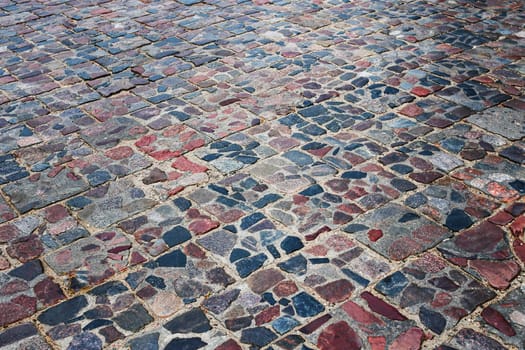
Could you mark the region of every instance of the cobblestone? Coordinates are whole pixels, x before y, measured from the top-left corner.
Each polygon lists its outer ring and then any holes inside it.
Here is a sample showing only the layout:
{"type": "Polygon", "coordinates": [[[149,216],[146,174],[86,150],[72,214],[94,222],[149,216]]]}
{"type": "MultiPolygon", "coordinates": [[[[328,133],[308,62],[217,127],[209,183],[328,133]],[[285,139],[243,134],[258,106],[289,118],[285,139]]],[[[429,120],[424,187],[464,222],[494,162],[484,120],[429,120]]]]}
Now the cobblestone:
{"type": "Polygon", "coordinates": [[[328,0],[324,1],[232,0],[162,0],[0,1],[0,349],[258,350],[438,349],[513,350],[524,349],[525,188],[524,1],[468,0],[328,0]]]}

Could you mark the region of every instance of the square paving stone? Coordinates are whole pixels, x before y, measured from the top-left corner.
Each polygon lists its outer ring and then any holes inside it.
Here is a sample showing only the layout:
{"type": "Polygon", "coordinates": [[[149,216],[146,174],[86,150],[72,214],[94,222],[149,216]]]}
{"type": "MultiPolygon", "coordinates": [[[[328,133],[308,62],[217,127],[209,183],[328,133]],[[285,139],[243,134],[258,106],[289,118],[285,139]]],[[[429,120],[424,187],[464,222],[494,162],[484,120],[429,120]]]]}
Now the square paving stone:
{"type": "Polygon", "coordinates": [[[56,167],[50,170],[35,174],[30,177],[18,180],[10,183],[5,186],[3,190],[10,199],[12,204],[16,207],[19,212],[24,213],[36,208],[41,208],[50,204],[70,197],[87,189],[88,185],[84,179],[73,172],[62,167],[56,167]]]}
{"type": "MultiPolygon", "coordinates": [[[[292,71],[293,67],[287,67],[279,70],[271,68],[267,68],[251,72],[246,74],[242,74],[238,71],[225,65],[220,69],[226,71],[222,74],[216,74],[211,77],[216,78],[222,78],[226,80],[219,80],[222,81],[230,81],[235,84],[235,86],[243,88],[247,92],[258,95],[262,92],[285,86],[293,81],[295,77],[285,74],[292,71]],[[232,72],[236,72],[234,78],[229,76],[235,73],[232,72]]],[[[208,85],[215,83],[215,80],[209,81],[211,79],[207,79],[202,81],[208,85]]],[[[203,77],[199,79],[205,79],[203,77]]],[[[194,77],[195,79],[199,77],[194,77]]]]}
{"type": "Polygon", "coordinates": [[[473,79],[492,88],[498,89],[507,94],[518,96],[522,96],[525,89],[525,83],[523,83],[523,68],[519,65],[507,65],[507,66],[496,69],[488,73],[473,79]]]}
{"type": "MultiPolygon", "coordinates": [[[[352,68],[357,71],[362,71],[377,75],[384,79],[389,77],[401,75],[408,70],[416,69],[425,62],[419,56],[415,55],[409,51],[396,50],[387,52],[377,55],[366,57],[354,64],[350,61],[348,65],[342,67],[342,69],[352,68]]],[[[344,75],[339,78],[346,77],[344,75]]]]}
{"type": "Polygon", "coordinates": [[[53,251],[78,239],[89,236],[89,232],[75,219],[69,214],[65,207],[60,204],[56,204],[24,217],[1,226],[0,230],[2,238],[0,242],[5,245],[7,254],[12,258],[24,263],[39,257],[44,254],[53,251]]]}
{"type": "Polygon", "coordinates": [[[194,67],[192,67],[191,63],[186,62],[176,57],[171,56],[167,56],[157,60],[147,60],[143,63],[139,65],[134,66],[132,69],[151,81],[154,81],[174,74],[178,74],[189,70],[194,67]]]}
{"type": "MultiPolygon", "coordinates": [[[[296,139],[299,143],[303,143],[306,141],[311,141],[318,136],[327,134],[327,130],[313,122],[303,118],[298,115],[294,113],[295,114],[290,114],[274,121],[268,127],[272,129],[282,130],[281,133],[285,133],[285,128],[278,126],[280,124],[287,127],[291,132],[291,136],[296,139]]],[[[272,130],[269,130],[268,135],[269,137],[272,133],[273,135],[272,130]]]]}
{"type": "Polygon", "coordinates": [[[408,51],[415,55],[419,56],[423,60],[430,62],[437,61],[459,53],[464,50],[450,44],[434,38],[430,38],[419,42],[415,44],[411,44],[401,47],[400,50],[408,51]]]}
{"type": "Polygon", "coordinates": [[[155,205],[157,201],[153,199],[137,186],[130,179],[120,179],[92,189],[82,195],[69,199],[66,203],[71,210],[76,211],[78,217],[94,227],[103,228],[107,227],[155,205]]]}
{"type": "Polygon", "coordinates": [[[11,124],[15,124],[18,122],[31,120],[48,114],[49,112],[40,102],[39,100],[31,98],[19,100],[3,104],[0,104],[0,115],[4,118],[11,124]]]}
{"type": "Polygon", "coordinates": [[[443,149],[462,158],[467,161],[473,161],[482,159],[488,154],[497,152],[498,150],[503,151],[503,147],[508,146],[509,142],[502,137],[483,131],[465,123],[457,123],[450,127],[425,136],[424,139],[433,144],[438,145],[443,149]]]}
{"type": "Polygon", "coordinates": [[[420,97],[424,97],[432,94],[442,89],[451,85],[451,81],[445,77],[434,74],[430,74],[423,70],[419,69],[411,69],[397,76],[395,76],[385,79],[385,83],[420,97]]]}
{"type": "Polygon", "coordinates": [[[359,46],[363,45],[366,50],[372,51],[376,53],[381,53],[394,50],[398,48],[406,45],[406,42],[402,40],[392,38],[392,36],[379,33],[374,33],[367,35],[347,41],[351,45],[359,46]]]}
{"type": "Polygon", "coordinates": [[[352,129],[356,131],[361,131],[370,138],[386,146],[394,147],[398,147],[416,139],[417,138],[426,134],[433,130],[428,126],[408,118],[401,117],[394,113],[388,113],[382,116],[366,120],[354,125],[352,129]]]}
{"type": "Polygon", "coordinates": [[[194,129],[215,140],[220,139],[232,134],[260,124],[261,120],[259,117],[235,105],[231,105],[225,107],[219,108],[212,112],[206,113],[199,117],[190,120],[186,123],[194,129]]]}
{"type": "Polygon", "coordinates": [[[172,350],[184,348],[193,348],[228,349],[240,349],[238,341],[225,333],[227,332],[214,323],[213,325],[200,309],[194,308],[188,311],[184,310],[169,321],[165,322],[164,326],[159,326],[154,329],[148,329],[148,332],[138,335],[134,338],[128,339],[127,344],[130,350],[140,350],[150,348],[157,349],[161,348],[165,345],[164,349],[172,350]]]}
{"type": "MultiPolygon", "coordinates": [[[[128,274],[126,280],[136,294],[153,312],[156,316],[164,318],[187,309],[187,305],[203,300],[229,286],[235,281],[224,268],[208,257],[204,251],[193,243],[188,243],[181,249],[177,249],[160,256],[154,260],[146,263],[137,271],[128,274]]],[[[173,333],[177,333],[177,321],[172,321],[164,326],[173,333]]],[[[194,315],[195,318],[201,318],[206,323],[204,315],[194,315]]],[[[186,320],[188,325],[192,320],[186,320]]],[[[179,325],[182,331],[183,325],[179,325]]]]}
{"type": "Polygon", "coordinates": [[[513,255],[506,234],[504,230],[492,223],[485,221],[479,225],[464,231],[451,239],[443,242],[438,246],[438,250],[442,253],[445,258],[469,272],[485,280],[493,287],[499,289],[506,289],[514,278],[519,274],[520,268],[513,255]]]}
{"type": "Polygon", "coordinates": [[[105,149],[117,146],[122,140],[137,140],[149,131],[147,128],[133,119],[126,117],[115,117],[103,123],[95,124],[83,130],[80,135],[84,140],[97,149],[105,149]]]}
{"type": "Polygon", "coordinates": [[[24,323],[7,329],[0,333],[0,345],[6,350],[31,349],[50,350],[53,348],[49,345],[33,323],[24,323]]]}
{"type": "Polygon", "coordinates": [[[469,50],[464,51],[457,55],[457,59],[464,59],[473,62],[475,62],[479,65],[489,70],[494,68],[498,68],[512,62],[513,61],[508,58],[503,57],[497,52],[497,48],[485,45],[477,46],[469,50]]]}
{"type": "Polygon", "coordinates": [[[472,49],[473,47],[481,45],[487,43],[489,40],[478,33],[474,33],[464,29],[460,29],[443,34],[435,38],[438,41],[449,44],[464,50],[472,49]]]}
{"type": "Polygon", "coordinates": [[[93,153],[92,149],[81,138],[76,135],[71,135],[64,137],[58,137],[46,142],[30,147],[22,148],[14,151],[14,155],[33,172],[40,172],[69,162],[73,160],[89,156],[93,153]]]}
{"type": "MultiPolygon", "coordinates": [[[[60,286],[50,277],[44,273],[44,268],[40,260],[36,259],[25,263],[14,269],[0,273],[0,279],[2,282],[2,299],[0,303],[0,307],[4,311],[0,317],[0,325],[3,327],[34,315],[38,311],[50,306],[65,298],[65,296],[60,286]]],[[[0,335],[1,340],[3,335],[0,335]]]]}
{"type": "Polygon", "coordinates": [[[211,140],[206,136],[182,124],[175,124],[153,133],[149,133],[141,137],[135,144],[141,151],[147,154],[156,160],[161,161],[172,159],[190,151],[204,146],[211,140]]]}
{"type": "Polygon", "coordinates": [[[290,234],[279,227],[270,220],[261,212],[255,212],[225,227],[212,231],[202,238],[197,239],[197,243],[213,254],[213,256],[221,261],[225,264],[234,267],[238,275],[243,279],[258,270],[265,265],[275,260],[299,250],[305,245],[297,233],[290,234]]]}
{"type": "Polygon", "coordinates": [[[137,259],[137,254],[141,254],[134,250],[130,241],[124,234],[117,230],[100,232],[92,236],[78,240],[63,248],[46,255],[44,259],[55,273],[62,276],[66,281],[68,288],[75,292],[87,286],[93,286],[101,283],[107,279],[133,265],[137,259]]]}
{"type": "Polygon", "coordinates": [[[335,304],[347,300],[370,284],[377,281],[391,270],[391,266],[387,260],[359,246],[344,233],[336,232],[322,233],[313,243],[301,250],[300,254],[278,264],[281,270],[289,273],[303,285],[315,291],[326,303],[335,304]]]}
{"type": "Polygon", "coordinates": [[[496,202],[474,192],[467,186],[461,182],[447,177],[438,180],[433,184],[429,185],[422,190],[410,195],[404,200],[404,204],[430,217],[453,231],[457,232],[467,228],[486,217],[491,216],[500,205],[496,202]]]}
{"type": "Polygon", "coordinates": [[[99,78],[105,76],[109,75],[110,73],[97,63],[93,62],[83,62],[85,63],[76,64],[67,68],[66,71],[68,74],[72,73],[77,75],[84,80],[90,80],[99,78]]]}
{"type": "Polygon", "coordinates": [[[373,114],[347,103],[343,102],[330,101],[323,104],[316,104],[312,106],[301,109],[297,112],[308,121],[312,121],[332,132],[338,132],[344,129],[351,128],[355,125],[364,120],[368,120],[374,116],[373,114]]]}
{"type": "Polygon", "coordinates": [[[0,136],[0,151],[4,154],[1,156],[8,156],[7,153],[12,150],[32,145],[41,142],[41,140],[31,129],[24,125],[19,125],[9,126],[10,125],[0,128],[1,133],[0,136]]]}
{"type": "Polygon", "coordinates": [[[174,97],[179,97],[187,93],[198,90],[196,87],[185,80],[175,76],[172,76],[151,82],[146,85],[138,86],[131,91],[135,94],[151,103],[156,104],[167,100],[174,97]]]}
{"type": "Polygon", "coordinates": [[[448,265],[446,261],[430,253],[426,253],[416,260],[407,264],[400,270],[383,279],[376,285],[375,289],[386,297],[392,303],[412,314],[417,315],[421,323],[428,329],[437,334],[441,334],[455,326],[461,319],[469,315],[477,306],[494,298],[496,294],[473,278],[448,265]]]}
{"type": "Polygon", "coordinates": [[[414,118],[419,122],[425,123],[431,127],[445,128],[462,119],[474,113],[469,108],[444,100],[430,96],[410,104],[404,105],[399,111],[400,114],[414,118]]]}
{"type": "Polygon", "coordinates": [[[10,154],[6,154],[4,155],[0,155],[0,184],[4,184],[21,179],[30,175],[28,171],[18,163],[14,155],[10,154]]]}
{"type": "Polygon", "coordinates": [[[470,167],[463,168],[452,173],[452,176],[479,190],[491,196],[504,202],[510,202],[521,197],[525,192],[525,171],[523,166],[494,155],[487,155],[484,159],[477,161],[470,167]]]}
{"type": "Polygon", "coordinates": [[[489,70],[473,62],[466,60],[454,58],[448,58],[424,66],[421,68],[437,76],[459,83],[464,81],[481,75],[488,72],[489,70]]]}
{"type": "Polygon", "coordinates": [[[402,91],[395,87],[390,86],[380,82],[376,83],[372,83],[357,89],[344,96],[345,101],[356,105],[373,113],[379,114],[388,112],[397,107],[414,100],[414,96],[402,91]]]}
{"type": "Polygon", "coordinates": [[[15,218],[17,217],[17,215],[13,209],[8,203],[4,197],[0,195],[0,224],[15,218]]]}
{"type": "Polygon", "coordinates": [[[345,199],[343,194],[334,194],[329,186],[323,187],[317,184],[315,184],[292,196],[292,198],[287,197],[270,206],[267,210],[270,216],[275,220],[280,222],[289,229],[302,235],[308,240],[313,240],[319,233],[333,230],[351,221],[354,215],[362,213],[361,208],[345,199]]]}
{"type": "Polygon", "coordinates": [[[260,143],[271,147],[278,152],[281,152],[289,150],[299,145],[304,142],[302,135],[294,134],[294,130],[290,126],[282,124],[276,120],[268,121],[248,129],[244,132],[256,139],[260,143]]]}
{"type": "Polygon", "coordinates": [[[176,37],[171,37],[153,43],[140,48],[141,51],[156,59],[161,59],[165,57],[172,56],[180,56],[186,52],[192,50],[195,46],[188,43],[183,40],[176,37]]]}
{"type": "Polygon", "coordinates": [[[204,89],[203,89],[188,93],[182,96],[183,100],[194,105],[207,112],[213,115],[217,111],[221,109],[221,107],[235,107],[243,100],[249,97],[251,95],[243,89],[231,85],[227,83],[223,83],[204,89]]]}
{"type": "Polygon", "coordinates": [[[511,146],[507,147],[499,152],[499,155],[512,161],[519,164],[525,164],[525,143],[523,142],[514,142],[511,146]]]}
{"type": "MultiPolygon", "coordinates": [[[[345,200],[345,204],[351,208],[357,205],[365,210],[373,209],[399,197],[402,193],[411,191],[416,189],[416,185],[412,182],[399,177],[380,166],[380,165],[369,162],[365,162],[323,183],[327,190],[345,200]]],[[[356,211],[354,209],[353,213],[360,213],[360,210],[356,211]]]]}
{"type": "Polygon", "coordinates": [[[27,125],[32,128],[39,137],[44,140],[48,140],[71,134],[86,128],[95,123],[95,119],[78,108],[74,108],[65,111],[48,114],[28,121],[27,125]]]}
{"type": "Polygon", "coordinates": [[[262,46],[242,51],[233,56],[227,57],[223,59],[225,63],[229,64],[235,68],[247,73],[260,69],[267,68],[271,66],[280,63],[286,59],[280,55],[275,53],[270,50],[265,50],[266,46],[262,46]]]}
{"type": "Polygon", "coordinates": [[[91,187],[97,186],[112,180],[130,175],[151,165],[151,161],[144,156],[136,152],[129,146],[120,146],[107,150],[103,153],[98,153],[81,158],[80,157],[68,163],[68,167],[77,171],[81,174],[86,177],[91,187]]]}
{"type": "Polygon", "coordinates": [[[223,326],[231,331],[239,338],[241,343],[262,347],[271,343],[280,336],[286,334],[325,310],[325,306],[315,297],[302,289],[292,280],[288,279],[277,269],[266,269],[258,272],[242,283],[229,287],[223,292],[206,299],[201,305],[211,314],[218,319],[223,326]]]}
{"type": "Polygon", "coordinates": [[[466,120],[484,129],[502,136],[512,141],[516,141],[525,137],[525,118],[521,112],[502,106],[497,106],[485,110],[471,116],[466,120]]]}
{"type": "Polygon", "coordinates": [[[104,122],[114,117],[124,116],[142,108],[150,106],[144,99],[128,92],[123,92],[113,96],[95,101],[83,106],[84,110],[102,122],[104,122]]]}
{"type": "Polygon", "coordinates": [[[188,197],[216,217],[223,223],[231,223],[252,212],[267,206],[282,198],[282,196],[274,192],[265,184],[258,181],[246,173],[239,173],[227,177],[216,183],[209,184],[205,187],[197,189],[191,193],[188,197]]]}
{"type": "Polygon", "coordinates": [[[389,28],[388,31],[385,31],[387,34],[398,39],[406,41],[412,43],[416,42],[435,36],[438,32],[430,28],[411,22],[400,24],[400,25],[389,28]]]}
{"type": "Polygon", "coordinates": [[[144,170],[136,174],[136,178],[142,183],[140,187],[153,192],[157,196],[164,200],[180,192],[189,186],[196,185],[201,185],[205,183],[209,180],[209,169],[205,166],[195,161],[184,156],[176,157],[171,163],[157,163],[156,166],[144,170]]]}
{"type": "Polygon", "coordinates": [[[477,82],[471,80],[460,83],[453,87],[449,87],[436,93],[437,95],[445,99],[465,106],[473,110],[478,111],[488,108],[510,99],[510,96],[497,90],[491,89],[477,82]]]}
{"type": "Polygon", "coordinates": [[[97,92],[93,91],[90,87],[83,83],[78,84],[66,87],[62,87],[50,92],[38,96],[39,100],[44,104],[52,111],[60,111],[76,107],[92,101],[98,100],[100,96],[97,92]]]}
{"type": "Polygon", "coordinates": [[[464,165],[463,159],[448,153],[430,143],[423,141],[415,141],[405,146],[401,146],[394,152],[385,155],[378,160],[382,163],[387,166],[393,171],[399,174],[407,174],[411,179],[424,184],[428,184],[442,177],[444,174],[464,165]]]}
{"type": "MultiPolygon", "coordinates": [[[[439,10],[435,4],[425,3],[422,5],[428,8],[432,8],[435,12],[427,16],[422,16],[414,20],[414,22],[425,27],[430,28],[435,32],[439,34],[449,32],[463,27],[465,23],[453,17],[446,16],[446,8],[439,8],[439,10]]],[[[415,11],[414,15],[419,17],[420,13],[419,11],[415,11]]],[[[418,5],[422,3],[419,1],[418,5]]]]}
{"type": "Polygon", "coordinates": [[[142,214],[119,223],[118,227],[128,234],[134,236],[136,242],[140,244],[151,256],[156,256],[173,247],[181,244],[189,240],[193,237],[202,235],[219,226],[219,222],[204,214],[196,208],[192,207],[192,202],[182,197],[173,200],[173,204],[165,204],[145,212],[142,214]]]}
{"type": "Polygon", "coordinates": [[[295,111],[295,107],[300,105],[303,98],[294,92],[279,88],[262,92],[256,95],[251,95],[242,99],[239,103],[241,107],[262,118],[269,120],[286,115],[295,111]]]}
{"type": "Polygon", "coordinates": [[[501,300],[493,303],[485,308],[482,312],[480,321],[484,330],[496,335],[507,343],[515,346],[519,349],[525,342],[523,330],[525,326],[522,315],[525,315],[525,291],[523,285],[511,291],[501,300]]]}
{"type": "Polygon", "coordinates": [[[183,100],[178,98],[173,98],[157,104],[153,107],[146,108],[138,110],[135,112],[131,113],[132,116],[148,122],[147,126],[154,130],[160,130],[171,125],[176,125],[189,120],[202,116],[204,112],[198,108],[183,100]]]}
{"type": "Polygon", "coordinates": [[[81,295],[76,296],[53,307],[48,309],[39,315],[37,319],[38,323],[45,331],[47,336],[61,347],[80,348],[85,349],[90,348],[97,349],[107,346],[116,341],[136,333],[152,322],[153,318],[132,293],[122,282],[112,281],[99,286],[81,295]]]}
{"type": "Polygon", "coordinates": [[[59,85],[50,77],[46,74],[38,74],[40,75],[31,76],[26,78],[20,79],[14,82],[3,84],[0,90],[4,92],[9,98],[14,100],[37,95],[51,91],[59,87],[59,85]]]}
{"type": "Polygon", "coordinates": [[[242,132],[236,133],[217,141],[211,143],[205,147],[194,151],[193,154],[212,165],[222,173],[227,174],[244,168],[253,164],[262,159],[275,155],[277,153],[271,148],[261,144],[255,139],[242,132]]]}
{"type": "Polygon", "coordinates": [[[149,44],[149,41],[139,36],[134,36],[136,35],[130,33],[127,35],[122,37],[109,39],[110,40],[99,41],[96,45],[106,50],[112,54],[117,54],[121,52],[121,51],[125,51],[133,49],[149,44]]]}
{"type": "Polygon", "coordinates": [[[146,63],[150,60],[146,55],[142,53],[138,50],[134,50],[124,51],[114,55],[108,55],[104,50],[96,48],[91,47],[86,54],[89,58],[95,57],[94,61],[113,73],[118,73],[124,71],[129,68],[133,68],[133,70],[139,73],[138,69],[140,69],[141,65],[146,63]]]}
{"type": "Polygon", "coordinates": [[[462,349],[466,347],[477,348],[484,348],[488,350],[504,350],[509,349],[503,345],[499,342],[494,339],[476,331],[472,329],[468,328],[463,328],[456,334],[445,344],[438,347],[436,350],[462,349]]]}
{"type": "Polygon", "coordinates": [[[103,97],[107,97],[117,93],[125,90],[129,90],[139,85],[145,85],[149,83],[149,80],[146,79],[130,70],[126,70],[121,72],[116,73],[109,76],[87,81],[87,84],[92,88],[97,91],[97,93],[103,96],[103,97]]]}
{"type": "Polygon", "coordinates": [[[300,333],[304,334],[306,338],[320,350],[372,348],[379,345],[393,349],[400,348],[420,348],[422,343],[425,339],[424,331],[417,327],[416,323],[402,314],[394,307],[369,292],[365,292],[351,299],[329,313],[319,317],[299,329],[300,333]]]}
{"type": "Polygon", "coordinates": [[[293,81],[285,85],[287,90],[297,94],[301,95],[303,99],[300,103],[301,106],[306,106],[332,99],[340,95],[337,89],[337,82],[334,83],[335,77],[339,76],[342,72],[337,66],[320,62],[316,65],[306,72],[297,73],[292,71],[293,81]]]}
{"type": "Polygon", "coordinates": [[[337,171],[332,167],[325,163],[315,160],[314,158],[303,152],[292,150],[280,156],[276,156],[260,161],[250,169],[250,173],[278,191],[288,194],[293,194],[298,192],[310,185],[322,180],[324,178],[335,175],[337,171]]]}
{"type": "Polygon", "coordinates": [[[398,261],[402,260],[408,257],[425,251],[434,246],[446,238],[452,236],[450,232],[442,227],[406,208],[396,203],[389,203],[381,207],[368,212],[362,215],[345,228],[343,229],[356,239],[387,258],[398,261]]]}
{"type": "Polygon", "coordinates": [[[344,170],[348,170],[355,166],[384,153],[388,151],[388,149],[368,138],[356,134],[345,132],[340,132],[336,135],[328,136],[317,141],[313,141],[302,146],[301,149],[311,154],[320,158],[337,169],[344,170]]]}

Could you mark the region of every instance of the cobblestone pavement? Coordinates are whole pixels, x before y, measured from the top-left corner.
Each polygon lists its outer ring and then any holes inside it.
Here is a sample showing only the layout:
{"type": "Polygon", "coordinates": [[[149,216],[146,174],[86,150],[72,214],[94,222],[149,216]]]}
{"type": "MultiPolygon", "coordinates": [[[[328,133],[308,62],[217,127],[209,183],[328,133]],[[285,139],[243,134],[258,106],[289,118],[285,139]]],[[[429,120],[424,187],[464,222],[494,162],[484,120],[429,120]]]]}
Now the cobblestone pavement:
{"type": "Polygon", "coordinates": [[[521,0],[274,0],[0,0],[0,349],[33,349],[230,350],[247,349],[298,350],[525,349],[525,88],[525,3],[521,0]]]}

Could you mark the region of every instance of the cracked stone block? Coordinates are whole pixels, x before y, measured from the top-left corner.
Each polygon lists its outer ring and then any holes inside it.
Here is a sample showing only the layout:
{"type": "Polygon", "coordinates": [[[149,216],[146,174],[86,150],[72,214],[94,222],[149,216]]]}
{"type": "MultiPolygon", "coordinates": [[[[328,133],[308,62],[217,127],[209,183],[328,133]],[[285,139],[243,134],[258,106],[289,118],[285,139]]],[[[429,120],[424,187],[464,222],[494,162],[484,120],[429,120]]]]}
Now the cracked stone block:
{"type": "Polygon", "coordinates": [[[33,323],[24,323],[4,330],[0,335],[0,345],[3,349],[8,350],[28,349],[51,350],[51,347],[40,333],[37,328],[33,323]]]}
{"type": "Polygon", "coordinates": [[[512,253],[509,242],[506,237],[505,231],[495,224],[486,221],[475,227],[464,231],[458,235],[441,243],[438,248],[445,258],[469,272],[485,280],[493,287],[499,289],[506,289],[521,270],[512,253]]]}
{"type": "Polygon", "coordinates": [[[484,329],[491,333],[496,335],[507,343],[511,344],[519,348],[523,345],[525,340],[523,331],[525,326],[524,318],[525,314],[525,308],[524,287],[521,286],[508,293],[502,300],[492,303],[483,310],[479,319],[484,329]]]}
{"type": "Polygon", "coordinates": [[[316,318],[299,329],[300,333],[304,334],[306,338],[320,350],[373,348],[378,346],[396,349],[411,348],[415,349],[420,348],[422,343],[425,339],[424,331],[417,326],[415,322],[409,319],[396,308],[369,292],[363,292],[358,296],[351,298],[333,311],[316,318]]]}
{"type": "Polygon", "coordinates": [[[494,298],[496,294],[469,275],[464,274],[457,269],[451,267],[446,261],[431,253],[425,253],[416,260],[407,264],[399,271],[395,272],[383,279],[376,285],[375,289],[386,297],[391,303],[412,314],[417,316],[422,324],[428,329],[437,334],[441,334],[455,326],[461,319],[472,313],[477,306],[494,298]]]}
{"type": "Polygon", "coordinates": [[[137,187],[128,179],[118,179],[117,181],[111,182],[92,189],[82,195],[72,198],[66,202],[67,206],[72,210],[77,212],[78,217],[86,222],[93,227],[104,228],[130,217],[155,205],[157,201],[151,198],[141,189],[137,187]]]}
{"type": "Polygon", "coordinates": [[[347,226],[344,231],[373,250],[388,258],[398,261],[402,260],[410,256],[421,253],[436,245],[453,234],[441,226],[396,203],[389,203],[381,207],[370,211],[362,215],[347,226]]]}
{"type": "MultiPolygon", "coordinates": [[[[154,260],[147,262],[138,270],[127,275],[126,280],[136,294],[152,311],[158,317],[165,318],[186,310],[189,305],[195,306],[198,300],[202,300],[220,291],[236,281],[226,269],[209,258],[201,248],[191,242],[183,246],[158,257],[154,260]]],[[[172,325],[165,327],[175,333],[177,326],[172,321],[172,325]]],[[[183,330],[184,325],[179,325],[183,330]]]]}
{"type": "Polygon", "coordinates": [[[239,173],[225,178],[216,183],[209,184],[205,187],[197,189],[190,194],[189,198],[201,206],[216,217],[223,223],[228,223],[233,222],[246,215],[258,209],[261,209],[282,198],[282,195],[275,193],[265,184],[258,181],[246,173],[239,173]]]}
{"type": "Polygon", "coordinates": [[[218,227],[220,223],[209,216],[205,215],[198,209],[194,207],[190,201],[182,197],[173,200],[173,204],[167,204],[161,205],[132,218],[119,222],[118,227],[128,234],[133,236],[136,242],[140,244],[150,255],[156,256],[176,246],[178,246],[190,240],[194,237],[203,235],[209,231],[218,227]]]}
{"type": "Polygon", "coordinates": [[[87,189],[88,185],[83,178],[62,166],[59,166],[47,171],[35,174],[29,177],[8,184],[4,187],[4,191],[10,198],[12,204],[22,213],[54,203],[70,197],[87,189]]]}
{"type": "Polygon", "coordinates": [[[101,232],[89,237],[78,240],[63,248],[49,254],[44,258],[46,262],[56,274],[63,276],[71,290],[77,291],[87,286],[92,286],[100,283],[133,265],[134,259],[136,254],[133,249],[131,243],[126,236],[117,230],[113,231],[109,231],[101,232]]]}
{"type": "Polygon", "coordinates": [[[90,290],[86,293],[74,297],[46,310],[37,317],[37,321],[45,331],[47,336],[60,346],[64,348],[93,349],[100,349],[128,336],[135,334],[153,321],[152,316],[121,281],[108,282],[90,290]]]}
{"type": "MultiPolygon", "coordinates": [[[[36,259],[25,263],[9,271],[0,272],[0,279],[2,282],[1,292],[2,296],[0,307],[3,311],[0,317],[0,325],[3,327],[29,317],[33,315],[37,312],[58,302],[66,298],[64,293],[59,285],[52,278],[45,274],[43,265],[40,260],[36,259]]],[[[0,335],[1,340],[3,335],[0,335]]]]}

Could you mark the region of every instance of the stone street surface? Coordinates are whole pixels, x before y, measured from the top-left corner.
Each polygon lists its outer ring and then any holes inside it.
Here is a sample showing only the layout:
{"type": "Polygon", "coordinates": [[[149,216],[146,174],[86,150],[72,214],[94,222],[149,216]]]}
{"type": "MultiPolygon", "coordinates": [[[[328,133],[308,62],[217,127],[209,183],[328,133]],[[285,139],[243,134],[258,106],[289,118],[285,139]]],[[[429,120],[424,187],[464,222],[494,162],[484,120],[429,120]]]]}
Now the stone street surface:
{"type": "Polygon", "coordinates": [[[0,0],[0,348],[10,350],[121,350],[269,349],[274,350],[416,350],[525,350],[525,112],[525,1],[513,0],[0,0]]]}

